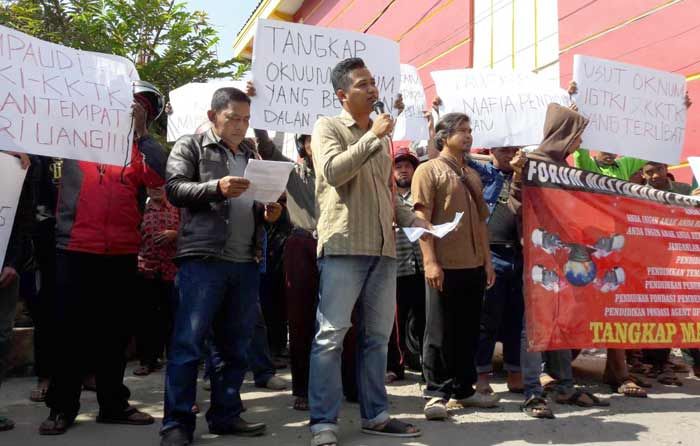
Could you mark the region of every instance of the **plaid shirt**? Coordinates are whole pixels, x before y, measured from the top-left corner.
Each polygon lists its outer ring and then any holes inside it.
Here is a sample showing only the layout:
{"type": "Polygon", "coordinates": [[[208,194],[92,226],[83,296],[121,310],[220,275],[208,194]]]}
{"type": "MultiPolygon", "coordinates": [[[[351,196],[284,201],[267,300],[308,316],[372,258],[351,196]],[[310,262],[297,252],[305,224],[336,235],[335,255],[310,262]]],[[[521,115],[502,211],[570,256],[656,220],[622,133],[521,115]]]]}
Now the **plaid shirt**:
{"type": "MultiPolygon", "coordinates": [[[[401,228],[396,228],[396,242],[397,264],[397,277],[401,277],[411,275],[424,273],[422,254],[418,242],[411,243],[401,228]]],[[[398,199],[406,205],[411,208],[413,207],[410,190],[404,195],[398,193],[398,199]]]]}
{"type": "Polygon", "coordinates": [[[163,281],[173,281],[177,272],[177,268],[173,261],[176,251],[176,242],[160,246],[155,244],[154,237],[165,230],[173,230],[178,231],[180,218],[178,209],[172,206],[166,199],[162,205],[157,205],[150,199],[145,207],[141,228],[142,241],[138,257],[138,263],[139,271],[146,277],[153,278],[159,275],[163,281]]]}
{"type": "Polygon", "coordinates": [[[411,226],[415,218],[412,210],[393,198],[390,186],[392,179],[392,159],[389,155],[389,138],[378,139],[369,129],[362,130],[347,111],[343,110],[338,117],[320,117],[315,124],[311,142],[316,173],[316,196],[320,212],[317,225],[318,239],[318,256],[331,255],[351,255],[396,257],[395,238],[393,232],[394,217],[398,226],[411,226]]]}

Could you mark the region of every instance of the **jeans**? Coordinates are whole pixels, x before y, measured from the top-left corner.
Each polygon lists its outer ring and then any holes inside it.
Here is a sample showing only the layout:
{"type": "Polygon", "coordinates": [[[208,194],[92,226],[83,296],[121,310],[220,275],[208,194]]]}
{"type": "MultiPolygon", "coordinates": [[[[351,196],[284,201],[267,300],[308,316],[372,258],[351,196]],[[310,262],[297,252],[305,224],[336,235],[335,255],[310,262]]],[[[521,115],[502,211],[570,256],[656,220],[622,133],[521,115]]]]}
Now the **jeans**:
{"type": "Polygon", "coordinates": [[[503,343],[504,369],[508,372],[520,372],[520,342],[524,309],[522,285],[523,266],[522,261],[522,254],[514,249],[496,245],[491,245],[491,253],[496,275],[496,281],[493,287],[485,292],[482,307],[479,344],[476,357],[477,373],[489,373],[493,371],[492,360],[496,341],[499,336],[503,343]]]}
{"type": "Polygon", "coordinates": [[[543,352],[531,352],[527,351],[528,344],[526,330],[526,319],[524,316],[521,340],[521,349],[520,354],[521,372],[523,376],[524,394],[526,400],[531,397],[543,397],[543,389],[540,381],[540,377],[542,370],[543,360],[546,364],[547,372],[551,374],[557,381],[555,387],[555,391],[562,393],[567,393],[571,391],[574,386],[573,380],[571,349],[543,352]]]}
{"type": "Polygon", "coordinates": [[[276,374],[274,366],[272,363],[270,350],[268,340],[267,328],[261,307],[262,306],[258,305],[258,313],[253,335],[249,346],[247,355],[248,361],[248,367],[253,373],[255,385],[259,387],[265,387],[270,378],[276,374]]]}
{"type": "Polygon", "coordinates": [[[190,411],[195,402],[198,368],[206,338],[212,333],[210,340],[215,347],[222,361],[211,368],[211,404],[206,416],[210,428],[225,428],[241,414],[240,388],[247,368],[247,353],[253,331],[259,315],[258,297],[259,281],[258,265],[254,262],[238,263],[214,259],[190,259],[182,262],[176,280],[176,285],[179,291],[176,304],[174,328],[166,374],[163,427],[161,433],[173,428],[181,428],[192,434],[195,428],[195,415],[190,411]]]}
{"type": "Polygon", "coordinates": [[[351,316],[355,305],[357,314],[357,352],[356,371],[362,423],[363,427],[374,427],[388,420],[388,400],[384,382],[387,359],[387,346],[395,315],[396,263],[394,258],[374,256],[326,256],[319,261],[320,273],[320,293],[316,321],[317,329],[311,351],[309,397],[311,431],[315,433],[326,430],[337,431],[337,420],[342,398],[341,367],[341,357],[344,337],[351,325],[351,316]]]}
{"type": "Polygon", "coordinates": [[[19,279],[17,279],[4,288],[0,288],[0,384],[8,368],[9,354],[12,346],[12,340],[13,328],[19,292],[19,279]]]}
{"type": "Polygon", "coordinates": [[[472,396],[475,392],[473,386],[477,380],[475,357],[479,336],[480,311],[486,279],[484,267],[467,269],[444,269],[443,291],[439,291],[426,285],[426,324],[424,344],[423,371],[426,381],[424,392],[425,398],[462,399],[472,396]]]}

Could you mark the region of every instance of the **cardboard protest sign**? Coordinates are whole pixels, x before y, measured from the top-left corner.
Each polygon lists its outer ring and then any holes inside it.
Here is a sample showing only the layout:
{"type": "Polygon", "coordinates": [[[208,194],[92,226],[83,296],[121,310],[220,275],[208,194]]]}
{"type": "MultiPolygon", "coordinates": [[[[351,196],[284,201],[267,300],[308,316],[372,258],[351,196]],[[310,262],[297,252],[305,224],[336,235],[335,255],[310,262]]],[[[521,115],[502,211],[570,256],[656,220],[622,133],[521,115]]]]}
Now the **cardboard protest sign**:
{"type": "Polygon", "coordinates": [[[688,159],[687,159],[696,182],[700,183],[700,157],[695,156],[693,157],[688,157],[688,159]]]}
{"type": "Polygon", "coordinates": [[[524,288],[529,349],[539,351],[575,348],[647,348],[700,347],[700,202],[693,197],[679,195],[577,169],[529,159],[524,169],[523,212],[523,232],[525,265],[524,288]]]}
{"type": "Polygon", "coordinates": [[[40,40],[0,25],[0,149],[31,153],[47,156],[83,160],[115,165],[124,165],[129,161],[132,142],[132,126],[131,107],[133,100],[132,81],[139,78],[132,61],[120,57],[78,50],[40,40]]]}
{"type": "Polygon", "coordinates": [[[393,135],[393,139],[397,141],[406,140],[416,141],[428,139],[429,135],[428,126],[427,122],[423,115],[423,111],[427,110],[425,92],[421,78],[416,68],[413,66],[405,64],[400,64],[401,76],[400,90],[405,107],[403,112],[397,117],[393,135]]]}
{"type": "Polygon", "coordinates": [[[0,270],[3,265],[11,234],[14,220],[22,188],[27,170],[21,168],[20,160],[13,156],[4,153],[0,153],[0,270]]]}
{"type": "Polygon", "coordinates": [[[553,102],[568,106],[570,102],[568,93],[560,88],[552,87],[550,82],[529,72],[511,72],[486,69],[462,69],[441,71],[431,73],[436,85],[437,94],[443,100],[442,113],[457,112],[465,113],[472,119],[473,147],[490,147],[521,146],[538,144],[542,141],[544,124],[547,106],[553,102]]]}
{"type": "Polygon", "coordinates": [[[361,57],[375,78],[380,100],[386,105],[386,111],[391,113],[395,96],[399,93],[400,74],[399,45],[391,40],[361,33],[271,20],[260,19],[257,23],[257,31],[255,35],[252,65],[253,79],[257,94],[252,99],[251,127],[295,133],[311,134],[315,122],[319,116],[332,116],[340,113],[341,107],[331,83],[331,71],[339,61],[352,57],[361,57]]]}
{"type": "Polygon", "coordinates": [[[623,63],[579,55],[574,55],[574,77],[579,91],[575,98],[579,109],[590,121],[582,137],[585,147],[652,161],[674,164],[680,162],[686,123],[686,109],[684,102],[686,83],[684,76],[623,63]]]}
{"type": "Polygon", "coordinates": [[[171,91],[169,95],[169,101],[172,107],[172,113],[168,115],[167,134],[167,140],[171,142],[177,140],[180,136],[198,133],[206,130],[211,126],[206,112],[211,108],[211,100],[214,92],[219,88],[230,87],[236,88],[244,92],[246,91],[245,82],[241,81],[228,81],[226,82],[189,83],[171,91]]]}

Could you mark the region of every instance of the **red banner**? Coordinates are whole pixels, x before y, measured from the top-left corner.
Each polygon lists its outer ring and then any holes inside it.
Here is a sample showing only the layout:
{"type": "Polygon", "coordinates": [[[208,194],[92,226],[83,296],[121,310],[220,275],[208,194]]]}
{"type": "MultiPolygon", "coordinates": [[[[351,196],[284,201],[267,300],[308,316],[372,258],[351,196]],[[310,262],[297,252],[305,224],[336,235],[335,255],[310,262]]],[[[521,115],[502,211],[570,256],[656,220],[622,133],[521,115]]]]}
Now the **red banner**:
{"type": "Polygon", "coordinates": [[[700,347],[700,210],[694,198],[665,192],[564,166],[530,160],[524,171],[523,210],[523,237],[525,264],[524,282],[529,349],[537,351],[570,348],[645,348],[700,347]]]}

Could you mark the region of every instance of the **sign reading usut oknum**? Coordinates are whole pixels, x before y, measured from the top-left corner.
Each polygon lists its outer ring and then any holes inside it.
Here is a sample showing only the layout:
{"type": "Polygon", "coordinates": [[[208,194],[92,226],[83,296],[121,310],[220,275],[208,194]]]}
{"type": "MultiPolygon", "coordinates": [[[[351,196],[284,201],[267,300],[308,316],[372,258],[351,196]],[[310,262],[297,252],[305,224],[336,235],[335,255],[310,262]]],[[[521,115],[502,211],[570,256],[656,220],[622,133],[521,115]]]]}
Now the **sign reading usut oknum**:
{"type": "Polygon", "coordinates": [[[21,192],[27,170],[22,168],[19,160],[15,157],[4,153],[0,153],[0,268],[2,267],[6,253],[21,192]]]}
{"type": "Polygon", "coordinates": [[[429,132],[428,125],[423,113],[426,109],[426,99],[424,87],[418,71],[413,65],[401,64],[401,86],[400,90],[405,107],[403,112],[397,117],[395,128],[393,134],[393,139],[398,141],[403,140],[409,140],[414,141],[429,139],[429,132]]]}
{"type": "Polygon", "coordinates": [[[337,98],[331,82],[331,71],[339,61],[353,57],[361,57],[375,78],[380,100],[384,102],[388,112],[392,112],[393,102],[400,89],[400,74],[399,47],[396,42],[380,37],[342,30],[277,21],[259,19],[255,36],[252,67],[253,79],[256,89],[256,96],[252,98],[251,117],[251,127],[294,133],[311,134],[315,122],[319,116],[332,116],[341,112],[341,104],[337,98]]]}
{"type": "Polygon", "coordinates": [[[111,55],[82,51],[44,41],[0,25],[0,149],[117,165],[128,163],[131,151],[131,106],[133,99],[131,81],[139,78],[134,66],[128,59],[111,55]]]}
{"type": "Polygon", "coordinates": [[[647,160],[673,164],[680,161],[685,131],[687,111],[684,102],[686,87],[685,78],[681,75],[623,63],[579,55],[574,55],[574,76],[578,89],[576,100],[579,109],[590,121],[582,137],[586,147],[647,160]]]}
{"type": "Polygon", "coordinates": [[[535,74],[528,72],[513,72],[484,69],[461,69],[432,72],[431,74],[435,82],[437,93],[443,102],[442,112],[459,112],[467,114],[471,119],[474,147],[489,147],[522,146],[539,144],[542,140],[547,105],[553,102],[569,106],[570,100],[567,92],[560,88],[552,86],[549,81],[538,78],[535,74]]]}
{"type": "Polygon", "coordinates": [[[692,197],[675,194],[585,171],[530,159],[524,170],[523,213],[523,229],[525,268],[524,287],[529,348],[536,351],[578,348],[647,348],[700,347],[700,206],[700,201],[692,197]]]}

